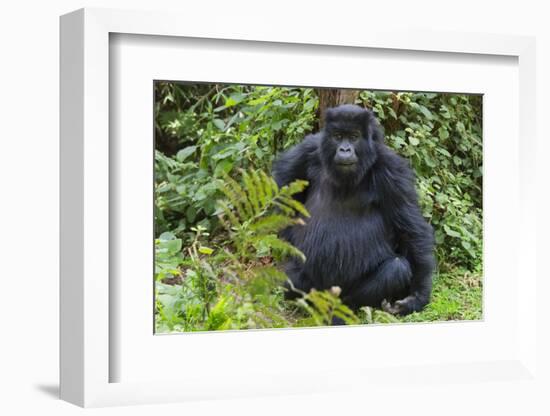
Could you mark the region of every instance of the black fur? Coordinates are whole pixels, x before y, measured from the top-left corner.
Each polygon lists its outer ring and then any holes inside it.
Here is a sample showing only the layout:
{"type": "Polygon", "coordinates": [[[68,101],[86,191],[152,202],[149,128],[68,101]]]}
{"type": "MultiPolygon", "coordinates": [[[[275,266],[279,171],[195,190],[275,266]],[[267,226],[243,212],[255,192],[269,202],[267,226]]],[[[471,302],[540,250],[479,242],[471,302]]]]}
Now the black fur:
{"type": "MultiPolygon", "coordinates": [[[[307,292],[312,288],[321,290],[336,286],[342,288],[342,300],[352,308],[366,306],[383,307],[392,313],[405,314],[421,310],[430,300],[434,262],[433,251],[434,245],[432,228],[421,215],[414,185],[414,174],[407,161],[396,154],[384,144],[382,131],[372,112],[354,105],[345,105],[327,110],[325,128],[319,133],[307,136],[302,142],[282,154],[274,164],[273,174],[279,187],[298,179],[309,180],[308,188],[296,197],[309,211],[312,217],[305,219],[306,225],[297,225],[283,231],[283,236],[306,255],[306,263],[294,258],[286,264],[285,270],[295,287],[307,292]]],[[[287,295],[292,298],[294,292],[288,290],[287,295]]]]}

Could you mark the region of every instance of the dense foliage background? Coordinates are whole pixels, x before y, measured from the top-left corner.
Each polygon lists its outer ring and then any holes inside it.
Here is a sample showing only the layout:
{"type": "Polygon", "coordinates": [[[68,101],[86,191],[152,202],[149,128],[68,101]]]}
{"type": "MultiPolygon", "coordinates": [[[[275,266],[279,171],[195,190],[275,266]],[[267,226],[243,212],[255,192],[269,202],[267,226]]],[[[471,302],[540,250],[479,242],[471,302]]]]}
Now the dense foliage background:
{"type": "Polygon", "coordinates": [[[482,153],[481,96],[454,94],[325,90],[298,88],[156,82],[155,87],[155,131],[156,323],[158,332],[324,325],[336,314],[350,323],[481,319],[482,278],[482,153]],[[417,174],[417,186],[424,215],[435,229],[438,270],[435,276],[432,303],[423,311],[400,319],[367,307],[354,314],[339,302],[338,290],[306,294],[296,302],[283,301],[280,283],[286,278],[277,268],[277,262],[293,251],[276,238],[276,231],[292,222],[294,212],[300,212],[304,207],[291,205],[290,196],[306,184],[294,183],[294,188],[278,190],[268,177],[273,159],[278,153],[302,140],[304,135],[319,130],[323,110],[338,93],[346,100],[373,109],[385,130],[386,143],[397,152],[410,160],[417,174]],[[288,208],[284,215],[274,215],[272,208],[281,204],[288,208]]]}

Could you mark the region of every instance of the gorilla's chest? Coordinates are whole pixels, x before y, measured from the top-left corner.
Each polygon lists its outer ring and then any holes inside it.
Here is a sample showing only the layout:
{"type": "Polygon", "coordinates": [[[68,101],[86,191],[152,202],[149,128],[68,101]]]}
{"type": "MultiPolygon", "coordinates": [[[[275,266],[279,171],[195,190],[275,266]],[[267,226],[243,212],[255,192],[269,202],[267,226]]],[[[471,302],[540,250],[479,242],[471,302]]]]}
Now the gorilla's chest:
{"type": "Polygon", "coordinates": [[[305,204],[311,216],[306,219],[306,225],[294,227],[293,238],[293,243],[305,253],[307,259],[305,266],[312,278],[321,280],[324,286],[329,286],[334,282],[354,280],[379,264],[381,260],[388,256],[391,249],[391,234],[385,225],[382,213],[375,204],[366,202],[357,195],[349,195],[344,198],[335,198],[331,193],[313,192],[308,199],[305,204]]]}

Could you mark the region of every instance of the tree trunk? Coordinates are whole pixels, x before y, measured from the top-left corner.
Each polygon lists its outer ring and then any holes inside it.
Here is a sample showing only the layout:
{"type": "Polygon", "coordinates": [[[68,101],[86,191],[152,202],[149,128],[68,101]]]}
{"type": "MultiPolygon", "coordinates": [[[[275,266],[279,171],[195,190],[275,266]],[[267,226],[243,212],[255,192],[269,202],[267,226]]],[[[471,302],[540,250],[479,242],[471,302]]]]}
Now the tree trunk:
{"type": "Polygon", "coordinates": [[[319,121],[319,130],[324,126],[325,113],[326,109],[343,104],[354,104],[358,97],[360,90],[344,89],[319,88],[317,91],[319,98],[318,117],[319,121]]]}

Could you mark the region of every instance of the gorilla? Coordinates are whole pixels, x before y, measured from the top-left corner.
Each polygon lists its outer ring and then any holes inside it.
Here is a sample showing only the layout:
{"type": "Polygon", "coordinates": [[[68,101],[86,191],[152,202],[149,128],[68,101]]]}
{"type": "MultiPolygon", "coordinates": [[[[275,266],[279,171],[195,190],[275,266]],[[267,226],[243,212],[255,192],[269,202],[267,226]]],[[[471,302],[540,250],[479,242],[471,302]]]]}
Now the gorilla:
{"type": "MultiPolygon", "coordinates": [[[[311,216],[302,223],[283,229],[282,237],[301,250],[306,255],[306,262],[293,257],[283,266],[293,287],[308,293],[311,289],[324,290],[336,286],[340,287],[342,301],[354,310],[364,306],[378,307],[397,315],[405,315],[422,309],[430,300],[433,270],[435,265],[433,229],[422,216],[414,183],[414,174],[407,160],[397,155],[384,144],[382,130],[372,111],[354,105],[347,104],[326,110],[325,126],[319,133],[306,136],[303,141],[280,155],[274,162],[273,175],[279,187],[298,179],[310,181],[308,187],[294,198],[305,205],[311,216]]],[[[298,294],[287,286],[286,297],[293,298],[298,294]]]]}

